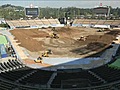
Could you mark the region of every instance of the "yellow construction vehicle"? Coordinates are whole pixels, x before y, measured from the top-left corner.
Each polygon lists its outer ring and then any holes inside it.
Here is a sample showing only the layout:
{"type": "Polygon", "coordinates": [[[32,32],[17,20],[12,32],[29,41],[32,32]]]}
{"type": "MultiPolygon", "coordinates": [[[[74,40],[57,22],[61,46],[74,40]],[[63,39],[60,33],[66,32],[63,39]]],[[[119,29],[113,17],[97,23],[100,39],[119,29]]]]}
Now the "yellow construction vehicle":
{"type": "Polygon", "coordinates": [[[58,39],[56,38],[59,38],[57,34],[53,32],[54,33],[49,33],[49,37],[48,35],[47,37],[58,39]]]}
{"type": "Polygon", "coordinates": [[[52,53],[51,49],[49,49],[45,51],[47,54],[52,54],[52,53]]]}
{"type": "Polygon", "coordinates": [[[59,38],[57,34],[55,33],[50,33],[50,37],[53,38],[59,38]]]}
{"type": "Polygon", "coordinates": [[[49,54],[52,54],[52,52],[49,48],[48,50],[44,51],[45,52],[41,54],[43,55],[41,55],[35,60],[33,60],[37,63],[41,63],[42,65],[43,62],[42,57],[49,57],[48,53],[49,54]]]}
{"type": "Polygon", "coordinates": [[[52,52],[49,48],[48,50],[44,51],[44,53],[42,53],[42,57],[49,57],[48,53],[49,54],[52,54],[52,52]]]}
{"type": "Polygon", "coordinates": [[[42,57],[49,57],[49,56],[47,52],[43,52],[45,53],[42,53],[42,57]]]}
{"type": "Polygon", "coordinates": [[[35,60],[33,60],[37,63],[41,63],[42,65],[43,61],[41,56],[40,56],[35,60]]]}

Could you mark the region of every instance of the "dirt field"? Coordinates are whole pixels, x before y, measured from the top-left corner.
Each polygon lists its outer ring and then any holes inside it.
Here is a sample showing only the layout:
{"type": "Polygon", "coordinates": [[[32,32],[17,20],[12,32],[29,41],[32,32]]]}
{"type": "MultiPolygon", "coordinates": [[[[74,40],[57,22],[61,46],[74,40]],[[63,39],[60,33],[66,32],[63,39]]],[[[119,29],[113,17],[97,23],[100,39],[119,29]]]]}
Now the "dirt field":
{"type": "Polygon", "coordinates": [[[83,57],[88,55],[93,54],[102,50],[110,45],[113,40],[120,31],[118,30],[114,30],[101,32],[97,32],[97,30],[95,29],[89,28],[67,27],[64,27],[60,28],[56,28],[53,32],[51,28],[47,29],[18,29],[12,30],[10,31],[21,44],[19,45],[25,48],[29,51],[29,54],[34,54],[38,55],[43,52],[49,49],[54,53],[49,56],[52,57],[83,57]],[[46,39],[46,36],[49,36],[49,32],[50,33],[52,32],[56,33],[59,37],[58,39],[47,37],[46,39]],[[86,40],[80,40],[81,35],[86,37],[86,40]]]}

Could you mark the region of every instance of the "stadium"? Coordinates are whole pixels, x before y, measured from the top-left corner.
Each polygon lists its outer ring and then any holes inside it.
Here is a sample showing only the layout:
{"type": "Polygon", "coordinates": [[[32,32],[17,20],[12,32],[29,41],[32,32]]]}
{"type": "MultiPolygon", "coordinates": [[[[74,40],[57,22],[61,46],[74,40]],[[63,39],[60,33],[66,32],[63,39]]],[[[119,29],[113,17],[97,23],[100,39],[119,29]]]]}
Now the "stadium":
{"type": "Polygon", "coordinates": [[[30,7],[25,7],[24,10],[26,18],[24,19],[15,19],[9,20],[5,19],[0,19],[1,23],[4,23],[8,25],[7,28],[0,28],[0,90],[119,90],[120,88],[120,19],[98,19],[101,17],[109,18],[110,14],[110,9],[107,7],[103,7],[101,6],[93,9],[95,14],[94,19],[89,18],[76,18],[72,21],[68,19],[67,15],[62,19],[64,20],[59,20],[59,18],[38,18],[40,12],[38,7],[33,7],[31,4],[30,7]]]}

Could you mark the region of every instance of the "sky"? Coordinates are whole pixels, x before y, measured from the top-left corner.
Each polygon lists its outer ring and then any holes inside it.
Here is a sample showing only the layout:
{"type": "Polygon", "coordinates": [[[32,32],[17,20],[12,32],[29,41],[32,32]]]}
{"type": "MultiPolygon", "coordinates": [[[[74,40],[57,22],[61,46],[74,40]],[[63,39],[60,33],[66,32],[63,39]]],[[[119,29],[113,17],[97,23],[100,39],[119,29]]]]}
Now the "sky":
{"type": "Polygon", "coordinates": [[[66,7],[71,7],[86,8],[94,8],[95,6],[99,6],[101,2],[103,6],[105,5],[110,6],[114,7],[112,8],[120,7],[120,0],[0,0],[0,6],[6,4],[11,4],[17,6],[24,6],[22,7],[30,6],[30,4],[31,4],[35,5],[33,6],[44,7],[58,8],[63,7],[63,8],[66,7]]]}

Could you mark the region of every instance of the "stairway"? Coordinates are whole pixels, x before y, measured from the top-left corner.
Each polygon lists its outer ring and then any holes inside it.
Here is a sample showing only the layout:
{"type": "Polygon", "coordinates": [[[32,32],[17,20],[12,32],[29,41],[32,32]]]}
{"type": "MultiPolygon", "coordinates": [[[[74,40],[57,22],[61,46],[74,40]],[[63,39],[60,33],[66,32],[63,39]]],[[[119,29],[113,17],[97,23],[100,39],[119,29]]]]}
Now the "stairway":
{"type": "Polygon", "coordinates": [[[57,72],[54,72],[51,76],[47,83],[47,87],[50,88],[50,86],[54,79],[57,75],[57,72]]]}
{"type": "Polygon", "coordinates": [[[20,80],[21,82],[24,78],[28,78],[26,77],[33,75],[36,71],[37,73],[37,70],[33,70],[33,71],[27,74],[15,81],[15,82],[19,83],[20,80]]]}
{"type": "Polygon", "coordinates": [[[106,83],[106,81],[95,73],[89,70],[88,71],[88,72],[99,80],[103,82],[104,83],[106,83]]]}

